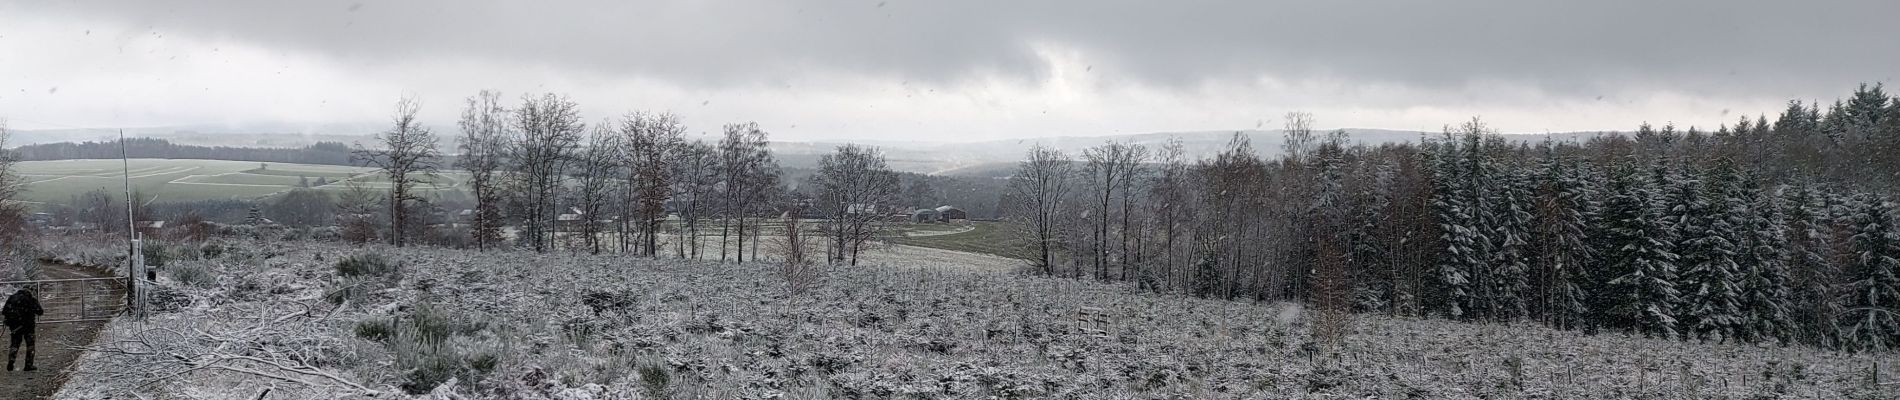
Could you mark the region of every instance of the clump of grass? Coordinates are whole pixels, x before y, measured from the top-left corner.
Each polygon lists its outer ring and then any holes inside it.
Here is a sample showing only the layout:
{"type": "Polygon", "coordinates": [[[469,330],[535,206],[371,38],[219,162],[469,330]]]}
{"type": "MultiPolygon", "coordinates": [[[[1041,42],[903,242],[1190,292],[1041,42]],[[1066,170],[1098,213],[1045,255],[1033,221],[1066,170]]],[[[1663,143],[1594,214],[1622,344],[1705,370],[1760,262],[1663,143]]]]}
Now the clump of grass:
{"type": "Polygon", "coordinates": [[[638,367],[637,371],[639,375],[640,381],[648,396],[659,398],[667,398],[666,393],[666,389],[670,382],[670,370],[665,366],[655,362],[647,362],[638,367]]]}
{"type": "Polygon", "coordinates": [[[426,345],[418,342],[406,341],[400,343],[397,348],[393,349],[397,357],[397,368],[407,372],[400,387],[409,394],[426,394],[451,378],[463,375],[465,370],[463,361],[452,347],[426,345]]]}
{"type": "Polygon", "coordinates": [[[486,350],[469,355],[465,358],[467,365],[478,374],[485,375],[493,372],[500,365],[500,354],[491,350],[486,350]]]}
{"type": "Polygon", "coordinates": [[[412,325],[416,334],[415,338],[422,344],[431,345],[439,345],[445,342],[456,331],[458,322],[454,316],[439,310],[428,303],[421,303],[413,310],[409,321],[412,325]]]}
{"type": "Polygon", "coordinates": [[[375,291],[400,280],[400,265],[389,261],[380,255],[371,253],[364,253],[350,256],[337,261],[334,265],[338,279],[336,288],[324,296],[331,304],[360,303],[375,291]]]}
{"type": "Polygon", "coordinates": [[[324,298],[328,302],[334,305],[341,305],[347,302],[358,304],[362,303],[374,289],[371,281],[361,278],[344,278],[335,289],[325,294],[324,298]]]}
{"type": "Polygon", "coordinates": [[[395,333],[396,328],[394,322],[386,319],[371,319],[358,322],[355,327],[355,334],[360,338],[372,341],[386,343],[395,333]]]}
{"type": "Polygon", "coordinates": [[[424,302],[414,307],[407,316],[394,319],[376,319],[361,321],[356,326],[356,333],[360,338],[385,343],[395,356],[397,369],[405,371],[400,388],[411,394],[425,394],[453,378],[462,382],[473,383],[497,369],[501,362],[501,354],[494,350],[468,350],[466,344],[456,337],[476,337],[487,328],[485,324],[468,321],[467,317],[424,302]]]}
{"type": "Polygon", "coordinates": [[[365,253],[350,256],[339,261],[335,264],[336,273],[341,277],[394,276],[399,272],[399,265],[389,261],[380,255],[372,253],[365,253]]]}

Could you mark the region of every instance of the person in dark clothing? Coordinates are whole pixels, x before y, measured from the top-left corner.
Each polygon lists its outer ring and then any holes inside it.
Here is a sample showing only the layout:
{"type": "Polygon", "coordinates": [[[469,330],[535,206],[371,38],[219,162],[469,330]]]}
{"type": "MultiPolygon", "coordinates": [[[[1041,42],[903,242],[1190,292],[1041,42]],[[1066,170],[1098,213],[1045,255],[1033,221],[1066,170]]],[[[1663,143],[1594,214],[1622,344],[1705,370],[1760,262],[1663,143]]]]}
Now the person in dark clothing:
{"type": "Polygon", "coordinates": [[[7,298],[3,306],[0,306],[0,318],[4,318],[4,323],[11,332],[11,337],[8,355],[7,370],[12,372],[21,344],[25,342],[26,352],[24,371],[35,371],[34,358],[35,338],[34,334],[36,321],[44,312],[35,295],[30,288],[23,288],[7,298]]]}

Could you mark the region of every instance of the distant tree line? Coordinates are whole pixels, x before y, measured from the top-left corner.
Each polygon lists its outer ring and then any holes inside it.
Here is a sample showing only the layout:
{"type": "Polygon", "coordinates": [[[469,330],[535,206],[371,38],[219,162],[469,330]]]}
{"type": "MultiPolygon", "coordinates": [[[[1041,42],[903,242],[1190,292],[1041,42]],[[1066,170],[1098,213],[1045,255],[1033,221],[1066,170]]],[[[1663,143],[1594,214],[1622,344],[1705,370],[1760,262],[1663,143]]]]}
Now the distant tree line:
{"type": "Polygon", "coordinates": [[[1416,143],[1349,146],[1345,132],[1315,133],[1309,114],[1288,114],[1284,157],[1263,160],[1242,136],[1213,159],[1184,160],[1178,143],[1155,149],[1113,142],[1086,151],[1079,159],[1045,148],[1033,149],[1012,178],[1005,205],[1031,241],[1034,263],[1043,274],[1131,283],[1139,289],[1233,299],[1305,301],[1321,308],[1478,321],[1536,321],[1559,329],[1624,331],[1665,338],[1802,344],[1857,350],[1887,350],[1900,345],[1900,223],[1891,197],[1900,180],[1900,103],[1879,85],[1865,86],[1829,106],[1792,101],[1779,117],[1745,117],[1711,130],[1643,125],[1635,131],[1569,142],[1511,140],[1474,119],[1416,143]]]}
{"type": "MultiPolygon", "coordinates": [[[[184,145],[172,143],[164,139],[150,138],[127,138],[124,143],[124,155],[134,158],[192,159],[249,161],[328,165],[352,165],[352,149],[343,143],[333,142],[321,142],[299,148],[264,148],[184,145]]],[[[77,143],[66,142],[24,145],[11,150],[20,161],[38,161],[84,159],[118,159],[122,156],[121,143],[117,141],[101,142],[87,142],[77,143]]]]}

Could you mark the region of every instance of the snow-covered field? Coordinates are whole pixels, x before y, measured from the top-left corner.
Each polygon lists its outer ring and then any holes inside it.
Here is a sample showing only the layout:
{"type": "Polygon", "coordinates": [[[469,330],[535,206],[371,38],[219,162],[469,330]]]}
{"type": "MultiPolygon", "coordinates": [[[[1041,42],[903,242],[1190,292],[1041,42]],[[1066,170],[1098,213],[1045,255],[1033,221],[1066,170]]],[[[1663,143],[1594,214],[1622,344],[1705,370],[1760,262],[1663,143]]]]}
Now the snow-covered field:
{"type": "Polygon", "coordinates": [[[1308,342],[1307,317],[1298,307],[1131,294],[1128,287],[1015,275],[1005,264],[975,269],[958,257],[917,253],[867,257],[879,266],[833,267],[807,292],[792,295],[775,267],[617,257],[374,247],[359,249],[336,244],[242,242],[204,260],[172,261],[153,300],[160,310],[142,322],[124,318],[109,327],[60,398],[260,398],[331,398],[429,396],[433,398],[1309,398],[1894,398],[1900,387],[1871,385],[1878,366],[1882,382],[1894,380],[1895,357],[1840,354],[1801,348],[1716,345],[1555,331],[1531,325],[1479,325],[1434,320],[1357,316],[1344,346],[1334,352],[1308,342]],[[337,267],[345,256],[374,253],[397,267],[363,263],[337,267]],[[1084,310],[1104,316],[1099,323],[1076,318],[1084,310]]]}

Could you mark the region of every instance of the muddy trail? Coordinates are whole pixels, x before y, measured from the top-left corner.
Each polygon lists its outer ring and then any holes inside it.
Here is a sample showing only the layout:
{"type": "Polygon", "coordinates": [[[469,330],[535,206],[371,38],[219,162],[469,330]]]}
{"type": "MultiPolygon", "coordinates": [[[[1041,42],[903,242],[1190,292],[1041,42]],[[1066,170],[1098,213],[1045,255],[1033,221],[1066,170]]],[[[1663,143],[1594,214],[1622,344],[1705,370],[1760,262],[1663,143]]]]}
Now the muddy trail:
{"type": "MultiPolygon", "coordinates": [[[[36,329],[37,345],[35,353],[37,371],[23,371],[25,352],[23,347],[14,369],[0,372],[0,399],[50,399],[67,380],[81,352],[72,348],[91,344],[105,325],[105,320],[62,322],[67,320],[108,318],[117,314],[116,309],[123,304],[125,293],[121,280],[101,280],[93,278],[110,278],[109,274],[98,269],[58,264],[45,263],[40,265],[43,283],[35,284],[45,313],[36,329]]],[[[12,295],[21,285],[0,285],[0,296],[12,295]]]]}

